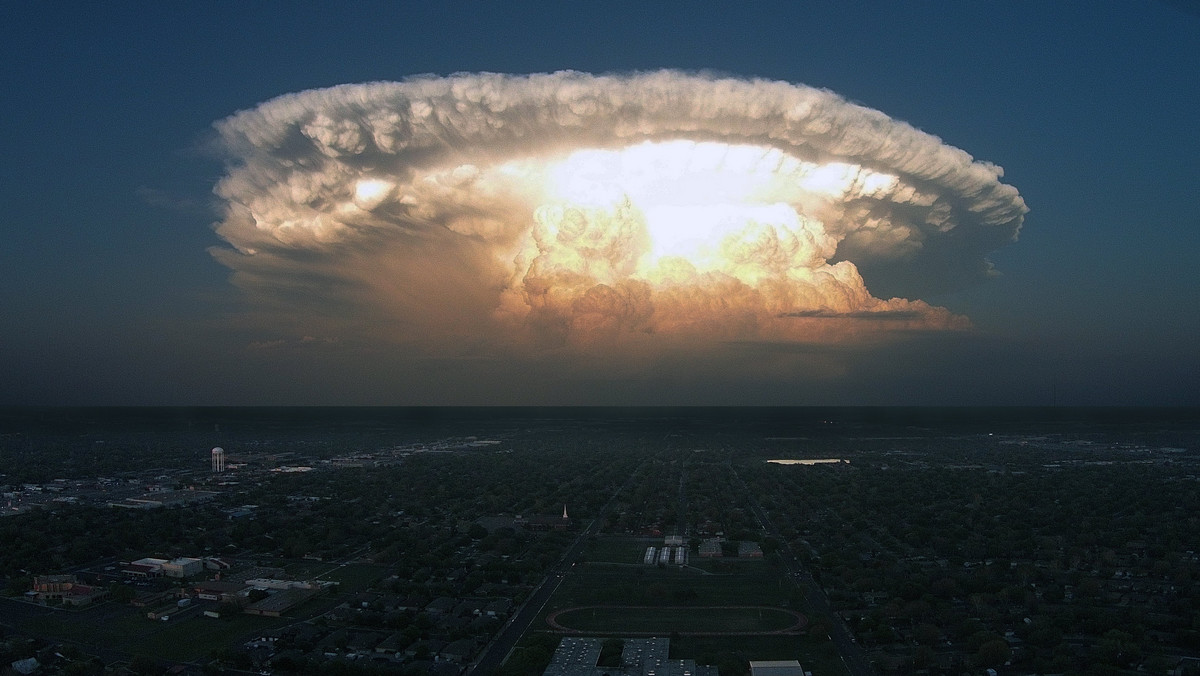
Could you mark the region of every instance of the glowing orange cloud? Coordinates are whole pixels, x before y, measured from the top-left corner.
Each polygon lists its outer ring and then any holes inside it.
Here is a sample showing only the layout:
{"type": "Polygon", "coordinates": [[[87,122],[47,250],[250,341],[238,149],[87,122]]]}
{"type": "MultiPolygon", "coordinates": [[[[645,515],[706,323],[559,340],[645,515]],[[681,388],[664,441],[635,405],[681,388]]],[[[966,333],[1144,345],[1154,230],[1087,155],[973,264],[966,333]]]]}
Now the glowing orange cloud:
{"type": "Polygon", "coordinates": [[[481,342],[493,349],[608,351],[748,340],[822,342],[883,339],[899,330],[963,330],[970,321],[917,299],[874,297],[859,271],[866,265],[881,279],[922,279],[929,288],[952,289],[992,273],[986,254],[1016,238],[1026,207],[1015,189],[999,181],[1002,171],[905,124],[822,91],[787,83],[718,78],[663,72],[603,77],[571,72],[525,76],[479,74],[337,87],[281,97],[217,123],[221,146],[229,157],[227,173],[215,189],[226,205],[216,232],[233,247],[214,251],[248,292],[326,317],[354,316],[358,327],[383,324],[403,341],[433,349],[481,342]]]}

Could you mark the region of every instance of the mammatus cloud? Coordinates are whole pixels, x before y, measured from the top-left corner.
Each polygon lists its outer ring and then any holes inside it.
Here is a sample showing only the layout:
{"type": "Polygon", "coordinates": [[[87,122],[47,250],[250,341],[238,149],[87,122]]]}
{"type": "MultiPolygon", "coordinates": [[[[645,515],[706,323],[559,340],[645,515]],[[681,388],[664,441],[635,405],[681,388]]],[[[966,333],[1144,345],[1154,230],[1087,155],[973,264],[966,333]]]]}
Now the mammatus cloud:
{"type": "Polygon", "coordinates": [[[969,320],[914,297],[964,286],[992,274],[986,254],[1016,239],[1026,207],[1015,189],[1001,182],[1002,170],[880,112],[849,103],[831,92],[780,82],[661,72],[600,77],[576,72],[529,75],[471,74],[335,87],[282,96],[216,123],[228,170],[215,189],[225,206],[216,232],[231,246],[213,251],[252,296],[422,349],[608,352],[631,346],[649,350],[751,341],[792,341],[812,344],[882,338],[897,332],[969,328],[969,320]],[[873,297],[860,271],[873,280],[912,299],[873,297]]]}

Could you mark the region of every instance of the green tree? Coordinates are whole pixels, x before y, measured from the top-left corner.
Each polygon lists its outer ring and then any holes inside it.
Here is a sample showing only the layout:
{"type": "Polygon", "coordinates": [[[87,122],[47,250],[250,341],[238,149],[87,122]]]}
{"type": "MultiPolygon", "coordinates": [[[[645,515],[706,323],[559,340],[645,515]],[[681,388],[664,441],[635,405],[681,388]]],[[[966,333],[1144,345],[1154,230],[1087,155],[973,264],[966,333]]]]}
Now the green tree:
{"type": "Polygon", "coordinates": [[[1142,653],[1141,647],[1129,633],[1116,629],[1111,629],[1105,633],[1097,645],[1096,652],[1099,662],[1119,667],[1126,667],[1141,659],[1142,653]]]}
{"type": "Polygon", "coordinates": [[[20,576],[9,579],[6,588],[6,596],[19,596],[30,590],[32,585],[32,579],[27,576],[20,576]]]}
{"type": "Polygon", "coordinates": [[[1003,639],[995,639],[982,644],[979,648],[976,654],[976,661],[980,666],[989,667],[1001,666],[1011,658],[1011,650],[1007,644],[1003,639]]]}
{"type": "Polygon", "coordinates": [[[134,673],[140,676],[155,676],[162,673],[163,669],[152,659],[142,655],[137,655],[130,661],[130,670],[134,673]]]}
{"type": "Polygon", "coordinates": [[[111,599],[118,603],[129,603],[136,597],[136,593],[132,586],[120,583],[114,583],[109,586],[109,591],[111,599]]]}

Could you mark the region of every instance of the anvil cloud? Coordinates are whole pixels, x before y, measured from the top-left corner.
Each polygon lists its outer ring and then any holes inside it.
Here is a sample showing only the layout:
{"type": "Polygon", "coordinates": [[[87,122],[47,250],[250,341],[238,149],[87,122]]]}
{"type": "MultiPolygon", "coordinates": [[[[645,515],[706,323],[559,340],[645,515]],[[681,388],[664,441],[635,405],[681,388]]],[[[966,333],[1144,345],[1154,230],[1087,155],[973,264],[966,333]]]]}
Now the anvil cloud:
{"type": "Polygon", "coordinates": [[[224,206],[217,232],[230,246],[213,250],[251,297],[291,314],[321,318],[328,333],[362,331],[425,350],[618,352],[628,346],[652,349],[750,341],[812,343],[880,340],[902,332],[965,329],[970,320],[922,301],[917,296],[960,288],[993,274],[986,255],[1016,239],[1027,207],[1014,188],[1000,181],[1003,171],[904,123],[821,90],[787,83],[661,71],[608,77],[572,72],[530,75],[470,74],[343,86],[282,96],[216,123],[228,170],[215,189],[224,206]],[[876,284],[906,297],[878,298],[867,289],[876,284]]]}

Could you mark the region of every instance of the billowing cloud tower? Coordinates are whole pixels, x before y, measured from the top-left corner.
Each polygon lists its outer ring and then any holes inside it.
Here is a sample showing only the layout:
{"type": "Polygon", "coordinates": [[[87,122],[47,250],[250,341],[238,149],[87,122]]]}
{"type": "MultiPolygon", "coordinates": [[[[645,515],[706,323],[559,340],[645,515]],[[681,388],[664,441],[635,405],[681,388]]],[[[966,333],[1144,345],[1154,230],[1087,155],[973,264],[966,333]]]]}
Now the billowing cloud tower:
{"type": "Polygon", "coordinates": [[[824,91],[790,83],[664,72],[600,76],[574,72],[529,75],[469,74],[337,87],[282,96],[216,123],[228,170],[215,189],[224,206],[217,232],[231,247],[213,250],[252,298],[290,313],[322,318],[341,333],[363,332],[424,350],[619,352],[744,341],[845,342],[915,330],[960,330],[971,326],[966,318],[919,300],[920,295],[963,287],[993,273],[986,254],[1016,239],[1026,208],[1016,189],[999,181],[1003,171],[908,125],[824,91]],[[872,296],[865,278],[907,299],[872,296]]]}

